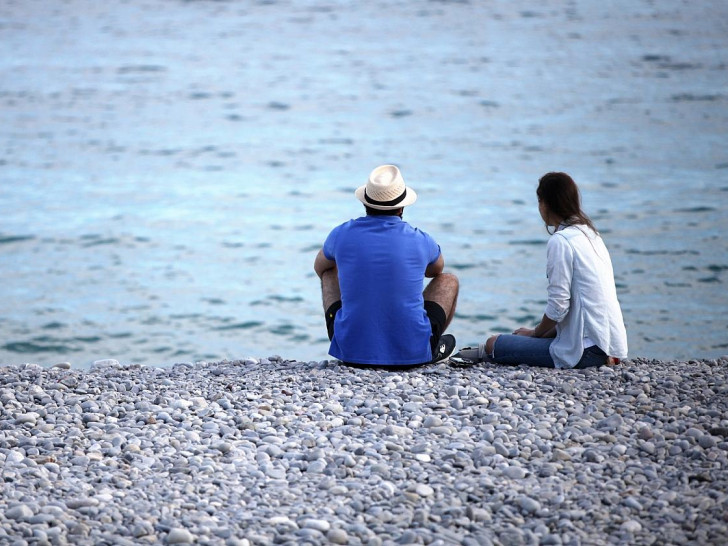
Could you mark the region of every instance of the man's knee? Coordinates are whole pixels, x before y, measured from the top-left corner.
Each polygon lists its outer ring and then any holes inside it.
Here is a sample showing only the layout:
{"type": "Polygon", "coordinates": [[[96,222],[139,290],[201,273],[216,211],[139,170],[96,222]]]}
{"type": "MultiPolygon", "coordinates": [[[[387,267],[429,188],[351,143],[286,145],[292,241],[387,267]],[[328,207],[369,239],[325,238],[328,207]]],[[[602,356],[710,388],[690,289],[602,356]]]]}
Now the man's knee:
{"type": "Polygon", "coordinates": [[[459,288],[459,281],[456,275],[449,273],[440,273],[432,279],[426,288],[425,293],[429,293],[438,298],[440,298],[444,295],[450,295],[448,296],[457,295],[459,288]]]}
{"type": "Polygon", "coordinates": [[[321,277],[322,294],[323,300],[324,310],[326,310],[335,302],[341,299],[338,277],[338,272],[336,268],[334,268],[324,272],[321,277]]]}
{"type": "Polygon", "coordinates": [[[440,279],[440,282],[445,282],[451,284],[458,284],[458,280],[457,275],[454,274],[456,273],[441,273],[434,279],[440,279]]]}
{"type": "Polygon", "coordinates": [[[436,278],[440,279],[442,283],[446,283],[450,286],[453,286],[457,288],[459,285],[459,279],[455,274],[451,273],[440,273],[436,278]]]}
{"type": "Polygon", "coordinates": [[[423,294],[425,300],[433,301],[439,305],[445,313],[446,317],[445,327],[446,329],[454,315],[458,296],[459,286],[458,278],[454,274],[448,273],[440,273],[430,281],[423,294]]]}
{"type": "Polygon", "coordinates": [[[440,290],[443,300],[448,302],[452,305],[457,299],[459,291],[459,281],[456,275],[449,273],[443,273],[438,276],[438,278],[441,284],[440,290]]]}

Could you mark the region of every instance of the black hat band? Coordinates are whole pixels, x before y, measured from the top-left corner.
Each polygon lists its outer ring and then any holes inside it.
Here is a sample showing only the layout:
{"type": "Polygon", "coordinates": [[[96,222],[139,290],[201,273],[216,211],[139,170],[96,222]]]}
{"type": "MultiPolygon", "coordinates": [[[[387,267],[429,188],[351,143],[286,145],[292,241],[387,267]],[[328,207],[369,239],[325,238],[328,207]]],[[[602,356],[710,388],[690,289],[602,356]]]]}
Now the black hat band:
{"type": "Polygon", "coordinates": [[[389,201],[378,201],[373,199],[369,197],[365,188],[364,197],[367,203],[378,206],[392,206],[396,205],[400,203],[405,199],[407,192],[406,187],[401,195],[394,199],[389,201]]]}

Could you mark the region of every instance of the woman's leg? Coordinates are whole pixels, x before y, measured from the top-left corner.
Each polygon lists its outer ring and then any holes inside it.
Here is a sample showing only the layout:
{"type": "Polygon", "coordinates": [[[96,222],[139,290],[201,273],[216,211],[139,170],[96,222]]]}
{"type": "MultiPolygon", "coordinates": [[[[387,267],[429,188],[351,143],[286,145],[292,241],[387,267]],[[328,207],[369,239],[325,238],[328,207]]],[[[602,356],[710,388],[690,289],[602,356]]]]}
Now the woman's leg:
{"type": "Polygon", "coordinates": [[[595,345],[585,349],[583,353],[582,357],[575,367],[577,369],[581,369],[601,366],[607,364],[607,356],[605,352],[595,345]]]}
{"type": "Polygon", "coordinates": [[[488,361],[499,364],[508,364],[515,365],[522,364],[533,366],[553,368],[554,363],[549,351],[550,346],[555,338],[538,338],[515,335],[504,334],[492,337],[486,342],[486,350],[488,354],[488,361]]]}

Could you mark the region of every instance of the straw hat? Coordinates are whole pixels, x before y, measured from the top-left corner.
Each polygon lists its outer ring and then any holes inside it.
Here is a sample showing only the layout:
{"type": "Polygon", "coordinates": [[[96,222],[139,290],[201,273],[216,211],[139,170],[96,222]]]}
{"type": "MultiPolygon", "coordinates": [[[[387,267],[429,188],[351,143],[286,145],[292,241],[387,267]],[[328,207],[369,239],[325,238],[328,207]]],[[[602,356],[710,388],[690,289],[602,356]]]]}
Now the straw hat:
{"type": "Polygon", "coordinates": [[[368,207],[381,210],[393,210],[413,204],[417,198],[415,191],[406,186],[398,168],[393,165],[382,165],[372,171],[366,184],[358,188],[355,192],[356,197],[368,207]]]}

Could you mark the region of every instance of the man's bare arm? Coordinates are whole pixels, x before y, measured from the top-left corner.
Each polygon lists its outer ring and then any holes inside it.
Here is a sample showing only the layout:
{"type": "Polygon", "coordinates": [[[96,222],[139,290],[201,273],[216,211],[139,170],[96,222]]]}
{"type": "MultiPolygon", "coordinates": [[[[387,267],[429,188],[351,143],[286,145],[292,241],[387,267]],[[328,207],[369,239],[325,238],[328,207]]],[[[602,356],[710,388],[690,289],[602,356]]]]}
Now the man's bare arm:
{"type": "Polygon", "coordinates": [[[325,257],[322,248],[317,255],[315,259],[314,265],[314,269],[319,278],[321,278],[325,271],[332,269],[336,267],[336,262],[325,257]]]}
{"type": "Polygon", "coordinates": [[[443,272],[444,266],[444,260],[442,252],[436,261],[428,265],[425,271],[425,277],[433,278],[443,272]]]}

